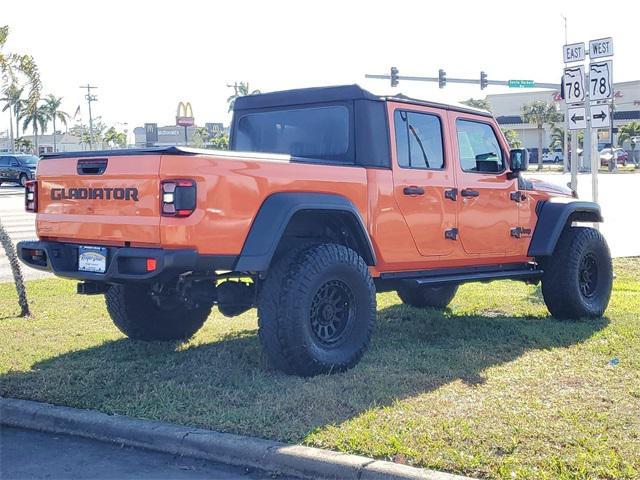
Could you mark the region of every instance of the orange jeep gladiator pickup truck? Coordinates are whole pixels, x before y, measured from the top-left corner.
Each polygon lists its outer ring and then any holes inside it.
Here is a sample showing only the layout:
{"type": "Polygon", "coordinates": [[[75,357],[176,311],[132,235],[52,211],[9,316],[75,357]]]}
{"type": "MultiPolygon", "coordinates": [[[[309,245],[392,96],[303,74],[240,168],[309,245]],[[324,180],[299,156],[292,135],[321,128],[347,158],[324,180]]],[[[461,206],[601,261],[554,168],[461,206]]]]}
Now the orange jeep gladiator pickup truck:
{"type": "Polygon", "coordinates": [[[229,152],[172,148],[46,154],[26,190],[26,210],[36,212],[38,241],[18,243],[20,259],[30,266],[77,280],[79,294],[105,294],[107,309],[116,326],[130,338],[149,340],[187,339],[203,325],[215,304],[224,315],[233,316],[257,306],[260,340],[274,366],[286,372],[305,376],[348,369],[358,362],[368,346],[376,317],[376,292],[396,290],[403,302],[416,307],[446,308],[462,282],[506,279],[542,284],[543,297],[551,313],[558,318],[598,317],[606,310],[612,285],[612,265],[607,244],[599,231],[575,223],[603,221],[598,204],[574,199],[568,189],[521,177],[529,162],[526,149],[510,149],[490,113],[403,97],[378,97],[354,85],[293,90],[241,97],[235,102],[229,152]]]}

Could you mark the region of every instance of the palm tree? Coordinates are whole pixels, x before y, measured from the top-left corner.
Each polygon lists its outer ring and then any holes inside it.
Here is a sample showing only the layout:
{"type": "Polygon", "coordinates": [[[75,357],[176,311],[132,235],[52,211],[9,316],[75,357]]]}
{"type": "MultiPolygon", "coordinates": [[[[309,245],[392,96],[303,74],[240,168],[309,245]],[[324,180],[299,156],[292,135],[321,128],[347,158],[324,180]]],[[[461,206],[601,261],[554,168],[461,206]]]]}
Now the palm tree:
{"type": "Polygon", "coordinates": [[[117,131],[114,127],[110,127],[104,134],[103,140],[108,146],[112,147],[117,146],[123,148],[126,144],[126,137],[125,133],[117,131]]]}
{"type": "Polygon", "coordinates": [[[22,137],[15,139],[15,148],[19,151],[23,152],[30,151],[33,147],[33,143],[28,139],[22,137]]]}
{"type": "MultiPolygon", "coordinates": [[[[24,54],[9,53],[4,50],[9,32],[9,27],[0,25],[0,91],[6,91],[9,86],[18,87],[20,77],[25,79],[29,89],[28,99],[26,105],[27,109],[35,110],[40,97],[41,85],[39,71],[32,57],[24,54]]],[[[6,231],[0,221],[0,243],[9,259],[15,285],[18,292],[19,301],[22,316],[30,315],[27,298],[19,263],[12,243],[6,231]]],[[[11,141],[13,146],[14,140],[13,131],[11,141]]]]}
{"type": "Polygon", "coordinates": [[[529,104],[526,104],[521,107],[521,115],[524,122],[535,124],[538,131],[538,170],[542,170],[542,160],[544,125],[549,124],[553,127],[555,122],[561,120],[562,116],[555,105],[551,103],[547,103],[543,101],[535,101],[529,104]]]}
{"type": "Polygon", "coordinates": [[[559,149],[564,149],[564,128],[554,125],[551,129],[551,142],[549,146],[550,150],[559,149]]]}
{"type": "Polygon", "coordinates": [[[489,103],[486,99],[478,99],[470,98],[467,100],[461,101],[460,103],[467,106],[478,109],[485,110],[490,112],[491,111],[491,107],[489,103]]]}
{"type": "Polygon", "coordinates": [[[517,131],[512,129],[507,129],[502,131],[510,147],[515,149],[522,148],[523,144],[521,140],[519,139],[517,131]]]}
{"type": "Polygon", "coordinates": [[[30,125],[32,126],[35,138],[35,154],[39,155],[38,135],[46,131],[46,129],[49,118],[49,112],[46,105],[37,105],[35,109],[28,109],[22,113],[21,119],[24,121],[22,127],[25,131],[30,125]]]}
{"type": "Polygon", "coordinates": [[[48,114],[48,118],[52,120],[53,126],[53,132],[54,152],[58,151],[57,150],[56,135],[56,120],[59,120],[63,125],[67,126],[67,120],[70,119],[70,115],[60,109],[62,97],[57,97],[51,94],[49,94],[45,99],[45,103],[44,107],[48,114]]]}
{"type": "Polygon", "coordinates": [[[3,248],[8,259],[11,268],[18,297],[18,302],[21,309],[20,317],[30,316],[30,311],[24,281],[20,267],[18,258],[12,241],[3,226],[0,219],[0,244],[3,248]]]}
{"type": "Polygon", "coordinates": [[[19,115],[25,104],[25,100],[21,99],[22,94],[24,90],[24,87],[19,88],[16,84],[10,84],[4,91],[4,97],[0,98],[0,102],[4,102],[4,107],[2,111],[9,111],[9,118],[11,134],[12,138],[17,138],[20,136],[19,131],[19,115]],[[15,118],[15,133],[13,130],[13,118],[15,118]]]}
{"type": "Polygon", "coordinates": [[[241,82],[238,85],[237,81],[234,85],[227,85],[234,88],[234,94],[228,97],[227,101],[229,105],[228,108],[228,112],[233,111],[235,100],[240,97],[250,95],[261,94],[260,90],[250,90],[249,83],[241,82]]]}
{"type": "MultiPolygon", "coordinates": [[[[26,108],[35,109],[41,93],[41,82],[38,68],[33,59],[30,55],[5,52],[4,49],[9,33],[9,26],[0,26],[0,91],[6,92],[10,86],[13,90],[17,89],[21,79],[23,79],[29,88],[28,98],[26,102],[26,108]]],[[[13,133],[13,124],[11,123],[11,140],[12,144],[14,140],[13,133]]]]}

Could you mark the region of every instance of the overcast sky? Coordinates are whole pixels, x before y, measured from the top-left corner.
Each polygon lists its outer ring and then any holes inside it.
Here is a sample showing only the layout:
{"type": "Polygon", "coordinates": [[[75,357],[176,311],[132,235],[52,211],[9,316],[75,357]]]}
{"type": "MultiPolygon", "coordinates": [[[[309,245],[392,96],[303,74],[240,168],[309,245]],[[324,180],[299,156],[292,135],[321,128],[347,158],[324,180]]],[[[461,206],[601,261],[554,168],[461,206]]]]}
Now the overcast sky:
{"type": "MultiPolygon", "coordinates": [[[[181,100],[191,101],[197,123],[228,121],[226,98],[233,92],[225,85],[242,80],[263,91],[322,85],[357,83],[378,93],[393,92],[386,81],[364,79],[365,73],[387,73],[391,66],[398,66],[400,74],[436,76],[440,67],[451,77],[477,77],[484,69],[490,79],[531,79],[543,82],[559,82],[562,70],[563,14],[567,16],[569,43],[611,36],[615,39],[614,81],[637,80],[640,72],[637,36],[640,2],[613,2],[546,0],[522,2],[462,1],[435,2],[419,1],[273,1],[161,1],[121,0],[99,1],[4,1],[0,22],[11,27],[6,51],[32,54],[40,67],[45,92],[64,97],[62,108],[72,115],[81,104],[83,121],[89,119],[80,85],[88,83],[98,86],[94,115],[101,115],[108,124],[128,122],[129,130],[146,122],[174,124],[177,103],[181,100]]],[[[509,90],[491,86],[483,92],[476,86],[449,85],[440,91],[436,84],[401,82],[396,91],[426,99],[455,101],[509,90]]],[[[8,129],[8,116],[0,115],[0,131],[8,129]]]]}

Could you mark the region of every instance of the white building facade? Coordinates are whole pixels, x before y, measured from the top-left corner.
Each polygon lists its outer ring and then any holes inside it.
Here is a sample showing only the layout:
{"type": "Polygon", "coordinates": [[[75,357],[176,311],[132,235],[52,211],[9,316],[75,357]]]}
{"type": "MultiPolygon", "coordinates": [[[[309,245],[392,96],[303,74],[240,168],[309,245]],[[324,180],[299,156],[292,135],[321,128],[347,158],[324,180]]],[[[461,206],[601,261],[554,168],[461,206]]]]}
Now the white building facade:
{"type": "MultiPolygon", "coordinates": [[[[521,115],[521,109],[523,105],[538,101],[556,104],[560,112],[565,113],[566,105],[560,95],[560,91],[535,91],[521,90],[515,93],[487,95],[486,99],[490,104],[492,111],[502,128],[515,130],[526,148],[537,148],[538,135],[536,126],[523,121],[521,115]]],[[[614,83],[614,112],[613,117],[614,145],[617,146],[616,132],[619,127],[633,121],[640,121],[640,80],[626,82],[614,83]]],[[[598,142],[600,147],[611,142],[609,138],[609,132],[606,128],[598,131],[598,142]]],[[[551,129],[549,125],[545,125],[544,134],[543,148],[548,148],[551,141],[551,129]]],[[[564,128],[564,121],[557,124],[564,128]]]]}

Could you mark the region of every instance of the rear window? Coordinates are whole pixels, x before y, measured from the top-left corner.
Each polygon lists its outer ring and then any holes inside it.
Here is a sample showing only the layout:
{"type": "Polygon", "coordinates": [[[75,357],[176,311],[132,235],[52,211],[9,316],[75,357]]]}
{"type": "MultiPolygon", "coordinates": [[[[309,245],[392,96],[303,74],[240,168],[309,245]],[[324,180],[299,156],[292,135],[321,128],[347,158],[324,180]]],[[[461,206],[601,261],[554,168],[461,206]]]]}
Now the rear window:
{"type": "Polygon", "coordinates": [[[297,157],[349,162],[349,141],[350,137],[349,126],[349,108],[339,106],[331,106],[276,110],[246,114],[239,119],[235,133],[234,150],[267,153],[287,154],[297,157]]]}
{"type": "Polygon", "coordinates": [[[31,155],[27,155],[29,156],[23,156],[19,157],[19,159],[22,163],[27,165],[30,166],[36,166],[38,162],[39,158],[39,157],[31,155]]]}

